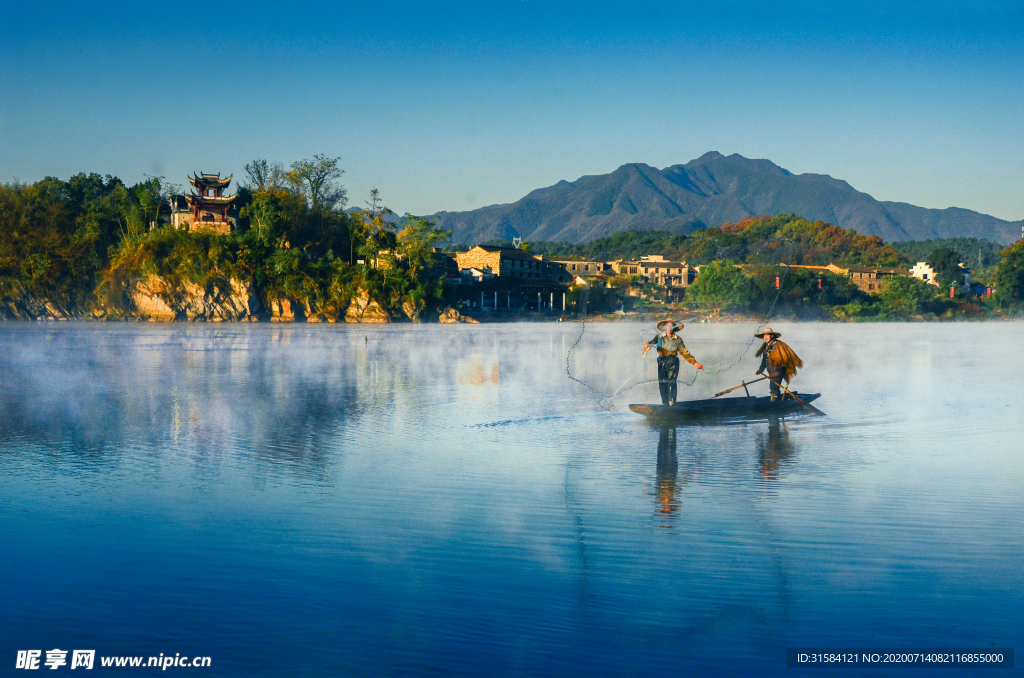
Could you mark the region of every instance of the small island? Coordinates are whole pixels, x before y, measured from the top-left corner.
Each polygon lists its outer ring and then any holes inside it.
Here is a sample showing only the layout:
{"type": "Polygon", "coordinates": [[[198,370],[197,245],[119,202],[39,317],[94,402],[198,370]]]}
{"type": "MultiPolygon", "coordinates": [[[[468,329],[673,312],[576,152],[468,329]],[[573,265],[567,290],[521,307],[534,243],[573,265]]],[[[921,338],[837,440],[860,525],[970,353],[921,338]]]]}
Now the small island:
{"type": "Polygon", "coordinates": [[[459,244],[431,218],[391,212],[375,188],[362,209],[349,209],[337,159],[319,155],[288,165],[258,159],[245,166],[245,178],[234,195],[224,195],[234,177],[199,172],[189,177],[190,193],[159,177],[129,187],[115,177],[81,173],[65,181],[50,177],[33,184],[0,185],[0,318],[11,320],[107,320],[293,322],[481,322],[519,320],[563,320],[583,314],[619,319],[681,310],[711,320],[767,316],[832,321],[981,319],[1015,317],[1024,301],[1024,240],[1004,249],[986,239],[964,238],[890,243],[837,226],[788,214],[750,218],[684,234],[659,231],[628,231],[586,243],[499,241],[459,244]]]}

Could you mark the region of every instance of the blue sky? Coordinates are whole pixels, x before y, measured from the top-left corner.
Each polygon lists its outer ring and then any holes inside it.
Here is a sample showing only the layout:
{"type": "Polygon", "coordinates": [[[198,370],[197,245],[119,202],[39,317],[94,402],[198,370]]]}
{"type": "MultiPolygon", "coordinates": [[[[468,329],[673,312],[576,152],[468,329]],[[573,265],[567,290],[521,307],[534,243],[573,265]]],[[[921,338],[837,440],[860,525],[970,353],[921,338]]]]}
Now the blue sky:
{"type": "Polygon", "coordinates": [[[374,186],[393,209],[421,214],[513,201],[535,188],[613,170],[628,161],[663,167],[688,161],[710,150],[772,160],[791,171],[830,174],[877,198],[933,207],[960,206],[1008,219],[1024,217],[1024,2],[849,2],[833,8],[817,2],[553,2],[499,0],[481,3],[382,2],[353,4],[117,3],[18,3],[6,8],[0,31],[0,181],[29,180],[91,171],[116,175],[130,183],[154,174],[182,184],[192,170],[241,174],[245,163],[258,156],[287,163],[319,153],[340,157],[352,205],[361,205],[374,186]]]}

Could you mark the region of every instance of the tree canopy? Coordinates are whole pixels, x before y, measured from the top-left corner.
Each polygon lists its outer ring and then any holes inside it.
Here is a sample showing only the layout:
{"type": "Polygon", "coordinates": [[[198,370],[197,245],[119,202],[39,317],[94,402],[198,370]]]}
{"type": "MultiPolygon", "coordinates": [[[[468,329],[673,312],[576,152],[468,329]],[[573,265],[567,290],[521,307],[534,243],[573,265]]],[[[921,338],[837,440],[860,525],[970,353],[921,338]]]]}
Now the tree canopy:
{"type": "MultiPolygon", "coordinates": [[[[826,265],[830,263],[893,266],[909,264],[909,260],[876,236],[866,236],[822,222],[812,222],[794,215],[780,215],[775,217],[748,218],[736,223],[727,223],[717,228],[701,229],[688,234],[677,234],[655,231],[629,231],[583,244],[533,242],[533,251],[554,258],[570,258],[588,260],[632,260],[651,253],[663,254],[667,259],[698,264],[724,259],[750,264],[785,263],[815,265],[826,265]]],[[[495,241],[487,244],[511,246],[510,241],[495,241]]]]}
{"type": "Polygon", "coordinates": [[[258,158],[245,166],[246,177],[234,203],[239,207],[238,229],[226,235],[161,227],[169,215],[168,196],[181,188],[155,176],[128,188],[118,178],[79,173],[66,182],[50,177],[31,185],[17,183],[0,185],[0,303],[31,299],[80,312],[99,305],[115,315],[132,313],[132,289],[151,276],[158,276],[169,305],[197,287],[215,298],[241,284],[264,310],[274,301],[286,298],[317,314],[335,318],[342,317],[355,293],[364,290],[387,310],[415,314],[442,302],[444,266],[435,249],[451,235],[435,228],[431,220],[406,214],[397,233],[395,224],[378,217],[391,211],[379,204],[379,192],[373,192],[371,216],[343,211],[348,200],[337,158],[319,155],[289,165],[258,158]],[[362,253],[368,265],[357,265],[355,254],[362,253]],[[389,266],[376,265],[390,256],[389,266]]]}
{"type": "Polygon", "coordinates": [[[1019,305],[1024,303],[1024,238],[1013,245],[1003,250],[1000,254],[1000,261],[997,267],[993,280],[996,287],[998,299],[1013,305],[1019,305]]]}
{"type": "Polygon", "coordinates": [[[963,285],[964,281],[963,272],[959,264],[961,259],[958,253],[951,249],[944,247],[934,249],[928,256],[927,263],[935,270],[937,281],[942,288],[959,287],[963,285]]]}

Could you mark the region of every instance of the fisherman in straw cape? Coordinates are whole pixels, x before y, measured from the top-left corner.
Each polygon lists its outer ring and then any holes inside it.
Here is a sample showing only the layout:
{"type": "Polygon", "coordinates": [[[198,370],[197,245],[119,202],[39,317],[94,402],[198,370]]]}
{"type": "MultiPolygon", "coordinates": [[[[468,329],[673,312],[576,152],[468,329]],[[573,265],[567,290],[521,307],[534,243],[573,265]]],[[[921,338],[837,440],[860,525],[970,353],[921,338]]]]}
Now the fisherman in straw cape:
{"type": "Polygon", "coordinates": [[[686,348],[681,337],[674,332],[682,329],[683,325],[678,325],[674,319],[668,318],[656,324],[659,333],[653,340],[644,343],[644,357],[652,346],[657,346],[658,356],[658,380],[663,405],[674,405],[677,393],[677,379],[680,365],[679,358],[680,354],[687,362],[702,370],[703,365],[696,361],[686,348]]]}
{"type": "Polygon", "coordinates": [[[759,375],[766,371],[770,382],[771,401],[775,401],[780,399],[781,392],[780,383],[783,379],[788,384],[794,378],[798,368],[803,368],[803,362],[786,343],[779,341],[780,334],[768,327],[754,335],[762,338],[764,342],[754,355],[761,356],[761,365],[755,374],[759,375]]]}

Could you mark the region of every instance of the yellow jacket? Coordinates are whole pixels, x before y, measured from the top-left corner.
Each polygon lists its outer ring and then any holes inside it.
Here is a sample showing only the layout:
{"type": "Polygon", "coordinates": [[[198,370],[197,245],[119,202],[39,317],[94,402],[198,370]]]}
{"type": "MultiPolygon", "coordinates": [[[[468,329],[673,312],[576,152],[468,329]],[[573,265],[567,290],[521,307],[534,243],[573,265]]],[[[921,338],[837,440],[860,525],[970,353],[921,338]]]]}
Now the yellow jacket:
{"type": "Polygon", "coordinates": [[[783,376],[787,383],[795,377],[798,368],[803,368],[803,362],[787,344],[775,338],[771,343],[761,345],[754,356],[763,356],[759,372],[767,369],[770,375],[778,374],[783,376]]]}

